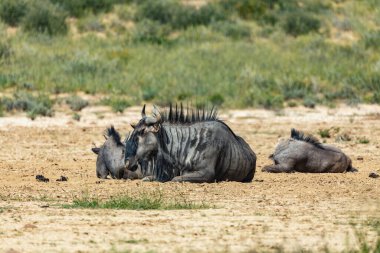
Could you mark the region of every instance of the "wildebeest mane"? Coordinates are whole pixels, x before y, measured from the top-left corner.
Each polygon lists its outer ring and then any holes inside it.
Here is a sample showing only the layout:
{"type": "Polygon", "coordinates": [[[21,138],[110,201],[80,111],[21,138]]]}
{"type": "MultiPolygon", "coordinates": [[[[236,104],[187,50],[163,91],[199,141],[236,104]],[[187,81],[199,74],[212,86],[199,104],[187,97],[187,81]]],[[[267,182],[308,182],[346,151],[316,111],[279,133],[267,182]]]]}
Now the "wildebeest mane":
{"type": "Polygon", "coordinates": [[[198,122],[213,121],[218,121],[217,112],[215,106],[210,109],[206,109],[205,107],[196,109],[191,109],[188,107],[184,108],[182,102],[179,107],[176,103],[175,108],[171,103],[166,110],[161,113],[162,122],[164,122],[186,124],[198,122]]]}
{"type": "Polygon", "coordinates": [[[306,142],[311,144],[319,148],[324,149],[324,148],[320,142],[317,138],[311,135],[307,134],[304,133],[304,132],[297,130],[293,128],[291,130],[291,138],[297,140],[306,142]]]}
{"type": "Polygon", "coordinates": [[[112,126],[106,129],[106,133],[105,134],[109,137],[113,138],[117,144],[118,145],[123,145],[121,141],[121,139],[120,135],[115,129],[113,125],[112,126]]]}

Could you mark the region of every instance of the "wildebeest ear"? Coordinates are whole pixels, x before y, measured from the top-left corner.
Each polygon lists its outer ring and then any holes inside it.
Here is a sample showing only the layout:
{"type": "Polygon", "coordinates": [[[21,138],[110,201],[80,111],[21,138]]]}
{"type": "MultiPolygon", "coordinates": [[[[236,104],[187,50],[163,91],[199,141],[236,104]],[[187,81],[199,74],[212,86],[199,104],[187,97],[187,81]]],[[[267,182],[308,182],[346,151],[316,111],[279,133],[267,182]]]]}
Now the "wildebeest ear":
{"type": "Polygon", "coordinates": [[[96,147],[95,147],[91,149],[94,153],[98,155],[100,151],[100,148],[96,147]]]}

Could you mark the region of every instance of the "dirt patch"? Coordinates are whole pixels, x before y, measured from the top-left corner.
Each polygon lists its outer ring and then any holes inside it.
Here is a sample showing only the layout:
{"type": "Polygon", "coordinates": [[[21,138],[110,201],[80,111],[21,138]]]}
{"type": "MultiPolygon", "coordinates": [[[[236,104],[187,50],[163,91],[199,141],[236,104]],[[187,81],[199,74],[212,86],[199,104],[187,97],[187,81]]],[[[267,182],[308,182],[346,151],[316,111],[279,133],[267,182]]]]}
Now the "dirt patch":
{"type": "Polygon", "coordinates": [[[0,251],[31,252],[49,251],[91,252],[114,251],[195,252],[244,252],[252,250],[263,251],[296,251],[300,249],[318,251],[328,248],[334,252],[358,247],[360,233],[368,245],[373,245],[378,237],[377,231],[380,218],[380,179],[367,177],[370,172],[380,172],[380,117],[375,116],[380,110],[378,106],[361,105],[355,108],[343,106],[333,109],[319,107],[315,109],[293,108],[278,112],[262,110],[230,110],[221,112],[221,119],[225,120],[235,132],[246,139],[258,156],[257,169],[254,182],[245,184],[232,182],[205,184],[185,184],[114,180],[99,180],[95,174],[95,156],[90,150],[93,142],[100,144],[104,141],[101,133],[111,123],[124,134],[131,130],[130,123],[139,119],[140,107],[133,107],[121,114],[114,114],[104,107],[89,107],[83,111],[79,122],[72,120],[70,114],[59,112],[55,118],[39,118],[33,122],[22,115],[17,115],[0,119],[0,141],[2,148],[0,155],[0,251]],[[341,148],[352,158],[354,166],[359,169],[359,173],[335,174],[269,174],[261,172],[261,168],[269,163],[268,155],[272,152],[279,138],[288,137],[292,126],[316,135],[320,129],[339,128],[339,133],[348,133],[352,140],[336,142],[334,137],[324,140],[341,148]],[[170,199],[178,197],[210,204],[216,208],[197,210],[168,210],[156,211],[63,209],[61,205],[79,197],[90,196],[105,199],[125,193],[134,194],[161,191],[166,198],[170,199]],[[36,174],[52,179],[48,182],[38,182],[36,174]],[[356,137],[366,137],[371,141],[367,144],[359,143],[356,137]],[[55,181],[63,175],[69,177],[68,181],[55,181]]]}

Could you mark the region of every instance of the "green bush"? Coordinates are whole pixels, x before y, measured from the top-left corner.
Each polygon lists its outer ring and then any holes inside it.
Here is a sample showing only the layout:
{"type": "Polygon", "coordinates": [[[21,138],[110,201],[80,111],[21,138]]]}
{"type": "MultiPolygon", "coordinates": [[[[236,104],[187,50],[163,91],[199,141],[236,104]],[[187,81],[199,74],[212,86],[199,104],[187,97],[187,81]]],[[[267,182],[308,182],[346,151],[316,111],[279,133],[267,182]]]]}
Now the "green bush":
{"type": "Polygon", "coordinates": [[[236,11],[241,18],[246,19],[259,19],[264,16],[264,15],[268,9],[268,8],[272,7],[272,1],[258,0],[221,0],[221,5],[227,10],[232,11],[230,10],[236,11]]]}
{"type": "Polygon", "coordinates": [[[320,129],[319,128],[318,133],[321,137],[322,138],[329,138],[331,137],[330,130],[331,129],[320,129]]]}
{"type": "Polygon", "coordinates": [[[319,30],[321,26],[321,24],[320,20],[312,16],[312,14],[303,12],[304,11],[298,11],[296,12],[292,12],[287,15],[284,22],[283,27],[284,31],[288,34],[295,36],[306,34],[311,32],[315,32],[319,30]]]}
{"type": "Polygon", "coordinates": [[[225,99],[224,99],[223,95],[222,95],[218,93],[216,93],[209,97],[209,101],[210,101],[212,105],[216,106],[220,106],[224,103],[225,99]]]}
{"type": "Polygon", "coordinates": [[[114,112],[118,112],[122,113],[126,108],[131,106],[131,103],[127,100],[123,98],[111,97],[113,98],[107,98],[101,101],[102,104],[104,105],[111,106],[111,107],[114,112]]]}
{"type": "Polygon", "coordinates": [[[156,21],[148,20],[141,20],[136,26],[133,35],[132,34],[133,41],[138,42],[147,42],[151,43],[162,44],[166,42],[168,42],[168,36],[170,33],[170,29],[167,25],[163,25],[156,21]]]}
{"type": "Polygon", "coordinates": [[[364,36],[364,42],[365,48],[367,48],[380,49],[380,29],[379,31],[375,31],[368,33],[364,36]]]}
{"type": "Polygon", "coordinates": [[[237,40],[245,38],[249,38],[251,35],[251,30],[249,26],[244,25],[227,21],[220,21],[212,24],[211,26],[213,30],[221,33],[227,37],[230,37],[236,40],[237,40]]]}
{"type": "Polygon", "coordinates": [[[4,41],[0,40],[0,64],[2,60],[6,60],[9,59],[12,54],[12,49],[10,43],[8,41],[4,41]]]}
{"type": "Polygon", "coordinates": [[[52,107],[53,102],[49,98],[48,96],[42,95],[35,96],[29,93],[25,92],[18,92],[14,94],[13,98],[2,98],[1,101],[2,106],[8,111],[18,110],[19,111],[23,111],[27,112],[28,118],[35,119],[37,115],[46,116],[53,116],[53,112],[52,107]]]}
{"type": "Polygon", "coordinates": [[[198,10],[191,6],[187,6],[182,4],[178,1],[174,0],[164,0],[160,1],[152,0],[147,0],[143,2],[143,4],[139,5],[136,15],[136,20],[148,19],[156,21],[162,24],[166,24],[171,26],[176,29],[181,29],[186,28],[190,26],[202,25],[206,25],[213,21],[221,20],[225,18],[225,14],[219,6],[215,4],[208,4],[202,7],[198,10]]]}
{"type": "Polygon", "coordinates": [[[73,96],[66,98],[66,102],[70,107],[71,110],[76,111],[80,111],[84,108],[88,106],[88,104],[89,104],[87,100],[85,100],[78,96],[73,96]]]}
{"type": "Polygon", "coordinates": [[[28,6],[26,2],[26,0],[3,0],[1,1],[0,2],[0,17],[3,21],[9,25],[14,26],[20,23],[21,20],[25,15],[28,11],[28,6]]]}
{"type": "Polygon", "coordinates": [[[285,83],[282,87],[282,91],[285,99],[292,99],[303,98],[311,92],[310,86],[309,84],[302,81],[294,80],[296,81],[289,81],[285,83]]]}
{"type": "Polygon", "coordinates": [[[309,96],[308,96],[306,97],[305,97],[303,101],[303,105],[308,108],[315,108],[317,102],[313,97],[309,96]]]}
{"type": "Polygon", "coordinates": [[[65,21],[66,17],[67,17],[66,12],[61,9],[58,5],[55,5],[47,1],[40,0],[35,2],[31,5],[30,9],[23,20],[22,24],[25,31],[43,33],[45,33],[49,35],[66,34],[68,30],[68,27],[65,21]]]}
{"type": "Polygon", "coordinates": [[[284,100],[282,96],[278,95],[274,95],[268,94],[267,95],[259,100],[259,105],[263,106],[266,109],[272,109],[277,110],[283,108],[283,104],[284,100]]]}
{"type": "Polygon", "coordinates": [[[122,1],[112,0],[49,0],[52,2],[60,5],[68,12],[70,16],[78,17],[82,16],[88,12],[94,12],[92,13],[106,12],[110,11],[115,3],[121,2],[122,1]]]}

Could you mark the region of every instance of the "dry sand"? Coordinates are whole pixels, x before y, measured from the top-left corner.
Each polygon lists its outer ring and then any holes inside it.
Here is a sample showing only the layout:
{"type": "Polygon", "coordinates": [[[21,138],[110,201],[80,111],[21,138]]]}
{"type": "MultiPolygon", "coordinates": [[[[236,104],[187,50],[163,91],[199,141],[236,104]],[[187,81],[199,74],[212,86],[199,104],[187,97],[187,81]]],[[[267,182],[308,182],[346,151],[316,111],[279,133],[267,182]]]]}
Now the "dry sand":
{"type": "Polygon", "coordinates": [[[278,112],[262,110],[224,110],[219,117],[227,122],[236,133],[246,139],[258,156],[256,179],[251,183],[228,182],[207,184],[167,183],[115,180],[98,180],[95,174],[95,155],[90,151],[93,142],[100,144],[104,141],[101,132],[112,123],[123,135],[132,129],[128,124],[138,121],[140,107],[130,108],[122,114],[112,114],[107,107],[91,107],[83,110],[80,122],[74,121],[68,113],[58,112],[54,118],[39,118],[32,122],[21,114],[0,118],[0,252],[155,252],[268,252],[309,250],[315,252],[328,249],[334,252],[357,248],[365,242],[372,247],[379,237],[380,211],[380,179],[369,178],[368,174],[373,171],[380,173],[380,106],[361,105],[354,108],[343,106],[333,109],[319,107],[315,109],[291,108],[278,112]],[[316,135],[319,129],[334,128],[326,142],[338,146],[352,158],[354,166],[359,169],[359,173],[333,174],[270,174],[261,172],[262,167],[271,162],[267,157],[273,150],[279,138],[288,137],[291,126],[316,135]],[[159,191],[169,200],[178,197],[208,204],[214,208],[197,210],[164,210],[156,211],[63,209],[61,203],[71,203],[76,197],[91,196],[105,199],[125,193],[134,195],[159,191]],[[336,141],[336,135],[347,133],[353,139],[343,142],[336,141]],[[37,182],[34,177],[38,174],[42,174],[51,180],[47,183],[37,182]],[[62,175],[69,177],[68,183],[54,181],[62,175]],[[359,138],[369,138],[369,144],[359,144],[359,138]]]}

